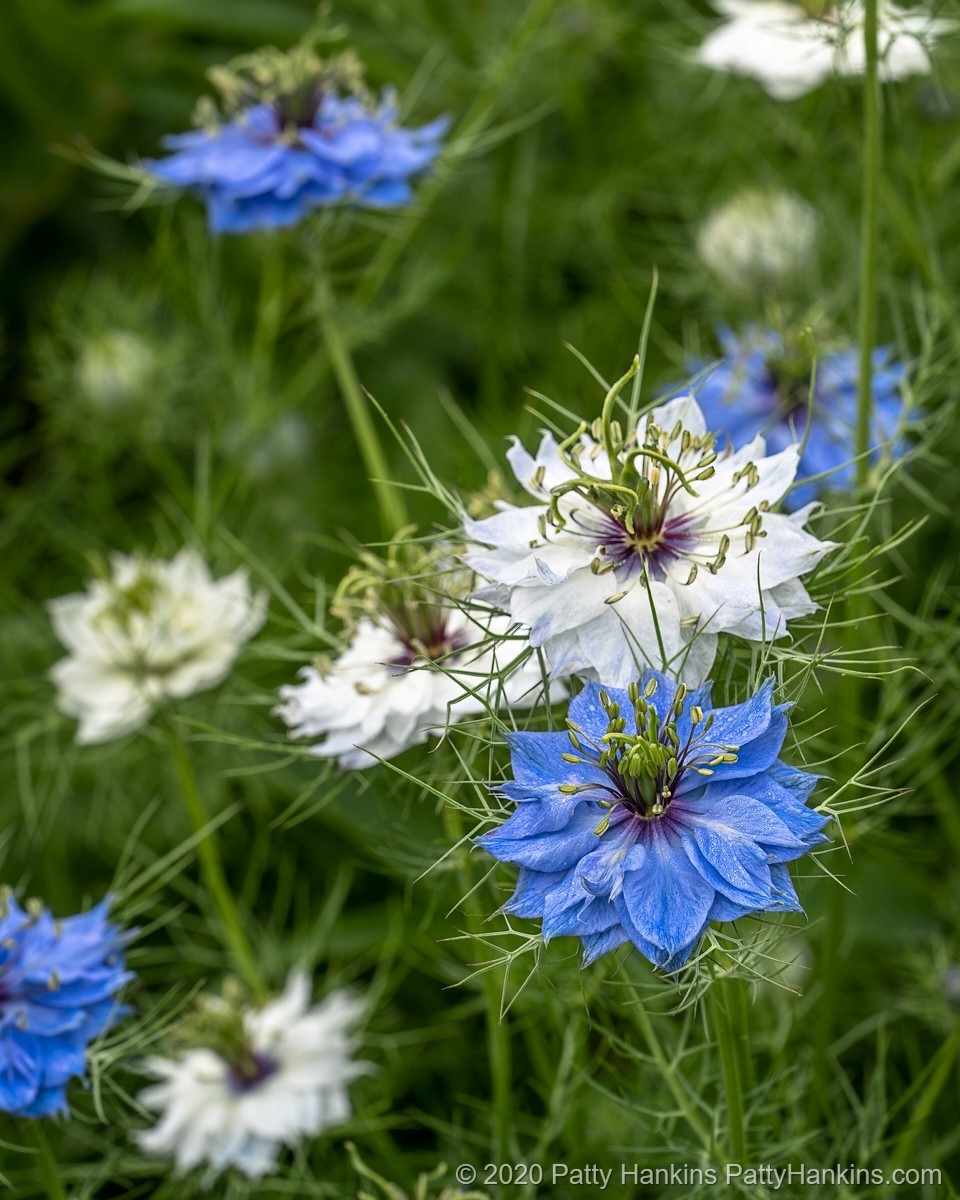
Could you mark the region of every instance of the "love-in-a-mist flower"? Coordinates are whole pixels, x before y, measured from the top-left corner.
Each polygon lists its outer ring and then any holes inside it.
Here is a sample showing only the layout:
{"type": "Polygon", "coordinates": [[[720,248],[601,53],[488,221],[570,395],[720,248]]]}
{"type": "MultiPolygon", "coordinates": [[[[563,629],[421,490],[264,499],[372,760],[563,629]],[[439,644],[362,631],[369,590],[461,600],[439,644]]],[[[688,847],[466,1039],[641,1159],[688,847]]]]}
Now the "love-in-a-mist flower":
{"type": "MultiPolygon", "coordinates": [[[[809,435],[805,434],[810,406],[811,354],[799,341],[788,341],[781,333],[751,327],[738,334],[724,328],[718,334],[725,357],[700,378],[694,389],[709,426],[739,447],[762,433],[769,449],[777,451],[807,437],[798,469],[798,483],[785,499],[786,507],[796,508],[815,499],[826,488],[842,489],[854,483],[859,355],[855,346],[828,350],[817,363],[809,435]]],[[[903,454],[904,399],[902,391],[906,368],[894,360],[888,347],[874,351],[870,434],[873,460],[903,454]]],[[[690,363],[692,370],[702,370],[707,363],[690,363]]]]}
{"type": "MultiPolygon", "coordinates": [[[[726,22],[709,34],[697,51],[698,62],[709,67],[754,78],[775,99],[792,100],[812,90],[832,76],[861,75],[865,68],[864,36],[865,6],[862,0],[795,2],[791,0],[715,0],[715,6],[726,16],[726,22]]],[[[880,0],[878,35],[879,73],[881,80],[894,81],[932,70],[928,47],[951,24],[922,10],[908,9],[880,0]]]]}
{"type": "Polygon", "coordinates": [[[88,1046],[126,1011],[118,1002],[118,992],[134,977],[125,969],[125,936],[108,918],[109,899],[80,915],[57,919],[37,903],[29,902],[24,910],[6,889],[0,899],[0,1110],[15,1115],[34,1118],[67,1113],[66,1087],[72,1078],[85,1076],[88,1046]]]}
{"type": "Polygon", "coordinates": [[[581,430],[561,444],[545,433],[535,459],[516,441],[506,455],[517,478],[537,503],[521,507],[502,502],[498,513],[480,520],[464,518],[468,537],[486,546],[469,552],[465,561],[493,583],[479,594],[528,628],[532,645],[544,648],[555,675],[582,674],[622,687],[647,666],[668,667],[692,684],[703,682],[713,662],[720,632],[754,640],[786,636],[787,622],[816,608],[800,580],[831,547],[803,530],[809,509],[789,516],[771,512],[793,483],[800,451],[794,444],[769,457],[760,436],[739,450],[718,449],[695,400],[685,395],[656,409],[624,437],[615,422],[595,422],[592,436],[581,430]]]}
{"type": "MultiPolygon", "coordinates": [[[[276,709],[294,737],[323,738],[310,748],[316,756],[337,758],[343,768],[364,768],[394,756],[452,725],[503,706],[527,709],[545,701],[543,669],[509,618],[485,606],[466,602],[463,572],[429,575],[439,565],[435,556],[424,556],[417,567],[405,555],[383,564],[369,555],[364,568],[349,575],[341,594],[360,591],[363,595],[349,644],[336,660],[301,669],[301,683],[280,688],[281,703],[276,709]]],[[[334,607],[347,620],[358,612],[342,602],[334,607]]],[[[551,699],[564,694],[554,685],[550,690],[551,699]]]]}
{"type": "Polygon", "coordinates": [[[311,980],[305,972],[293,971],[281,996],[258,1009],[245,1004],[228,988],[223,997],[206,997],[194,1022],[184,1033],[189,1045],[177,1058],[150,1057],[143,1069],[160,1081],[139,1094],[140,1104],[160,1115],[156,1125],[135,1135],[136,1141],[147,1154],[173,1159],[178,1174],[206,1165],[210,1178],[232,1167],[251,1178],[263,1177],[275,1167],[282,1147],[295,1145],[343,1122],[351,1114],[348,1086],[371,1066],[355,1059],[352,1032],[364,1012],[360,1001],[345,991],[332,992],[316,1005],[311,1004],[311,980]]]}
{"type": "Polygon", "coordinates": [[[395,98],[388,92],[377,102],[362,87],[362,70],[352,54],[322,61],[308,45],[300,45],[285,54],[270,48],[209,73],[219,91],[227,119],[221,122],[212,103],[199,110],[200,129],[165,139],[165,145],[174,151],[167,159],[146,161],[146,169],[165,183],[192,190],[205,201],[211,231],[236,233],[294,225],[317,207],[346,202],[370,208],[395,208],[412,200],[411,178],[424,170],[437,156],[448,122],[443,118],[416,130],[398,125],[395,98]]]}
{"type": "Polygon", "coordinates": [[[217,685],[225,678],[243,646],[262,626],[266,611],[266,594],[253,592],[244,569],[214,581],[203,559],[192,549],[183,549],[171,561],[143,556],[111,555],[109,575],[89,582],[86,592],[67,595],[48,603],[55,633],[70,653],[51,669],[60,710],[79,721],[75,740],[82,744],[107,742],[141,727],[163,700],[182,698],[217,685]]]}
{"type": "Polygon", "coordinates": [[[789,192],[749,188],[739,192],[709,214],[700,229],[696,246],[706,266],[731,289],[746,293],[782,286],[808,269],[816,248],[820,217],[811,205],[789,192]]]}
{"type": "Polygon", "coordinates": [[[674,972],[688,960],[711,921],[725,922],[758,912],[802,911],[786,865],[823,842],[826,818],[806,805],[817,779],[788,766],[778,759],[787,729],[786,708],[772,703],[772,681],[743,704],[713,709],[709,684],[692,692],[652,671],[624,690],[589,683],[570,705],[566,732],[508,734],[514,779],[496,789],[517,807],[506,823],[477,840],[493,857],[521,867],[517,886],[504,911],[520,917],[541,919],[544,939],[574,935],[582,940],[585,963],[630,942],[656,966],[674,972]]]}

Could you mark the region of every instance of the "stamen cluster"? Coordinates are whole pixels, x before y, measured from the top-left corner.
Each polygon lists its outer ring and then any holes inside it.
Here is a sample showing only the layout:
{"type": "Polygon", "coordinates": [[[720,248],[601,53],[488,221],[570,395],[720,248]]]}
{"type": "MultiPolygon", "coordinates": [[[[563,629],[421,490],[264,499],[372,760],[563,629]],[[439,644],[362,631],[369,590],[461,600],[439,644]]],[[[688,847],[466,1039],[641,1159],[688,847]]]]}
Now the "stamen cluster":
{"type": "MultiPolygon", "coordinates": [[[[572,764],[597,766],[610,783],[560,784],[559,791],[567,796],[600,789],[614,798],[599,800],[601,807],[610,810],[623,803],[634,817],[656,819],[665,812],[686,770],[705,778],[712,777],[716,766],[737,763],[738,745],[711,742],[706,740],[714,721],[714,713],[705,716],[701,707],[690,705],[690,730],[683,739],[676,726],[684,710],[687,688],[680,683],[663,719],[650,701],[657,691],[656,679],[651,678],[641,692],[638,682],[631,682],[627,690],[637,733],[627,732],[627,718],[621,715],[621,704],[604,689],[598,691],[599,702],[608,719],[607,731],[595,742],[571,717],[566,720],[568,736],[575,753],[562,753],[562,760],[572,764]]],[[[598,824],[594,832],[601,836],[610,825],[609,812],[598,824]]]]}

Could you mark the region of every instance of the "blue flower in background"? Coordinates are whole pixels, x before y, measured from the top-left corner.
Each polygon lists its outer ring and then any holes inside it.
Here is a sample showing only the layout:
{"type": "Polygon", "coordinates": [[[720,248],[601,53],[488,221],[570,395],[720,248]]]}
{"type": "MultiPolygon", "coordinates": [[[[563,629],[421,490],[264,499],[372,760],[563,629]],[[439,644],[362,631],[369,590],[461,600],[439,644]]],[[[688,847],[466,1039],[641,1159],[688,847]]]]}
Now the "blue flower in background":
{"type": "MultiPolygon", "coordinates": [[[[725,328],[718,333],[725,357],[693,387],[710,429],[728,438],[736,449],[751,441],[759,433],[765,437],[768,454],[776,453],[804,437],[808,410],[809,362],[791,361],[780,334],[749,328],[741,336],[725,328]]],[[[859,374],[858,351],[851,347],[826,354],[817,364],[811,428],[798,473],[799,482],[786,497],[785,506],[792,511],[817,498],[822,489],[850,487],[855,475],[857,392],[859,374]],[[828,477],[804,484],[802,480],[829,471],[828,477]]],[[[874,352],[873,405],[871,440],[875,459],[881,446],[895,457],[903,452],[904,444],[898,437],[905,409],[901,390],[906,368],[891,360],[891,350],[882,347],[874,352]]],[[[703,371],[705,362],[691,364],[693,371],[703,371]]]]}
{"type": "Polygon", "coordinates": [[[298,112],[288,113],[281,99],[244,108],[226,124],[166,138],[164,144],[175,152],[165,159],[145,161],[149,172],[170,184],[193,190],[205,201],[211,231],[239,233],[294,225],[317,207],[344,202],[371,208],[395,208],[412,200],[411,177],[424,170],[438,154],[448,122],[444,117],[414,131],[397,125],[394,101],[387,94],[376,109],[357,96],[318,91],[298,112]]]}
{"type": "Polygon", "coordinates": [[[59,921],[43,909],[24,911],[12,896],[4,899],[0,926],[0,1110],[23,1117],[40,1117],[67,1112],[66,1086],[71,1077],[85,1075],[87,1046],[126,1010],[117,1005],[116,994],[133,976],[126,971],[123,954],[126,937],[107,918],[108,899],[88,912],[59,921]]]}
{"type": "Polygon", "coordinates": [[[651,670],[626,691],[588,683],[569,706],[568,732],[508,734],[514,778],[496,789],[518,807],[504,824],[478,840],[496,859],[520,865],[519,880],[505,911],[524,918],[541,918],[544,940],[567,934],[582,939],[585,965],[622,944],[632,943],[656,966],[674,972],[687,961],[711,921],[728,921],[761,911],[802,911],[785,865],[827,840],[821,832],[828,819],[805,805],[817,778],[783,764],[778,757],[787,729],[786,707],[771,704],[772,680],[746,703],[712,710],[709,683],[690,693],[651,670]]]}

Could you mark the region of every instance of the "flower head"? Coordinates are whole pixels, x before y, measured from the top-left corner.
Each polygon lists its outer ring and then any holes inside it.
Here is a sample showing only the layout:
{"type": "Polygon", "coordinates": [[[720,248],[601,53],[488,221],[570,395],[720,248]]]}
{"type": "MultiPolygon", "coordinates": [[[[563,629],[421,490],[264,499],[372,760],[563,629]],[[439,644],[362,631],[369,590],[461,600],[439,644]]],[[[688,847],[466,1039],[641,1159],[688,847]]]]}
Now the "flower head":
{"type": "Polygon", "coordinates": [[[58,920],[40,905],[28,904],[26,912],[9,893],[5,893],[0,914],[0,1110],[19,1116],[40,1117],[67,1112],[66,1088],[70,1078],[85,1076],[87,1046],[125,1011],[117,1002],[117,993],[133,977],[124,967],[124,936],[107,918],[108,899],[86,913],[58,920]]]}
{"type": "Polygon", "coordinates": [[[266,606],[264,594],[253,595],[246,572],[241,570],[215,581],[203,560],[191,549],[183,549],[171,560],[113,554],[110,576],[92,581],[85,592],[70,594],[48,603],[55,632],[70,654],[55,665],[51,673],[58,690],[58,705],[64,713],[80,720],[75,740],[82,744],[106,742],[142,727],[158,704],[169,698],[182,698],[217,685],[225,678],[245,642],[264,624],[266,606]]]}
{"type": "Polygon", "coordinates": [[[657,966],[673,972],[687,961],[711,921],[730,921],[758,911],[801,911],[786,865],[826,840],[821,831],[827,819],[805,805],[816,779],[778,760],[787,727],[786,708],[771,703],[772,682],[745,703],[712,709],[709,683],[692,692],[651,670],[625,691],[589,683],[570,705],[567,733],[516,733],[509,736],[514,779],[497,790],[518,806],[507,822],[478,840],[493,857],[521,867],[518,884],[504,911],[521,917],[542,919],[544,939],[570,934],[582,939],[585,963],[629,941],[657,966]]]}
{"type": "MultiPolygon", "coordinates": [[[[807,5],[793,0],[716,0],[716,6],[726,15],[726,22],[707,36],[696,56],[707,67],[755,78],[774,99],[791,100],[810,92],[831,76],[861,75],[864,70],[863,27],[866,13],[863,0],[842,0],[837,4],[812,0],[807,5]]],[[[881,4],[878,46],[880,79],[892,81],[930,72],[931,66],[927,45],[949,27],[949,22],[887,2],[881,4]]]]}
{"type": "Polygon", "coordinates": [[[771,511],[793,484],[800,449],[794,444],[769,457],[761,437],[734,452],[718,450],[695,400],[685,395],[656,409],[625,437],[614,437],[612,460],[596,427],[559,444],[546,433],[534,459],[516,441],[507,456],[519,481],[538,503],[521,507],[502,502],[498,514],[479,520],[464,518],[469,537],[491,548],[471,550],[465,561],[493,584],[479,595],[505,608],[516,623],[529,627],[531,644],[544,647],[555,675],[589,673],[591,677],[622,687],[652,662],[679,670],[687,683],[700,683],[710,670],[721,631],[752,639],[785,636],[787,621],[815,609],[799,579],[832,547],[802,530],[809,510],[786,516],[771,511]]]}
{"type": "Polygon", "coordinates": [[[710,213],[700,230],[697,243],[700,256],[711,271],[731,289],[748,293],[782,284],[806,269],[815,250],[820,219],[814,208],[792,193],[749,188],[739,192],[724,204],[710,213]]]}
{"type": "MultiPolygon", "coordinates": [[[[725,357],[696,384],[696,395],[709,425],[738,447],[762,433],[770,449],[777,451],[807,437],[798,468],[800,483],[790,491],[785,504],[794,508],[815,499],[823,489],[849,487],[854,479],[859,359],[855,346],[831,351],[817,363],[810,429],[807,436],[811,366],[808,354],[790,349],[789,343],[777,332],[749,328],[739,335],[725,329],[718,333],[725,357]],[[804,484],[803,479],[829,473],[826,477],[804,484]]],[[[897,436],[904,422],[903,380],[906,372],[902,364],[892,361],[890,348],[878,348],[874,353],[871,441],[875,460],[883,447],[895,457],[905,448],[897,436]]],[[[696,370],[705,364],[691,364],[696,370]]]]}
{"type": "Polygon", "coordinates": [[[315,208],[345,201],[371,208],[393,208],[409,203],[412,197],[410,178],[425,169],[437,155],[448,121],[441,119],[414,131],[396,124],[396,104],[388,92],[376,105],[361,88],[362,70],[349,54],[324,61],[302,44],[286,54],[268,49],[210,73],[230,118],[221,124],[211,103],[200,112],[204,128],[166,139],[164,144],[175,152],[167,158],[144,163],[151,174],[172,185],[193,189],[205,202],[212,231],[238,233],[294,225],[315,208]]]}
{"type": "Polygon", "coordinates": [[[344,1121],[351,1113],[347,1086],[370,1066],[354,1060],[351,1031],[362,1015],[362,1004],[345,992],[333,992],[317,1005],[311,1006],[311,981],[304,972],[296,971],[290,974],[283,995],[259,1009],[242,1006],[237,998],[208,998],[190,1035],[191,1046],[178,1058],[154,1057],[146,1061],[145,1070],[160,1080],[138,1096],[144,1107],[161,1114],[156,1126],[135,1135],[138,1143],[148,1154],[174,1158],[178,1174],[206,1164],[212,1177],[233,1166],[250,1178],[259,1178],[274,1168],[281,1147],[294,1145],[344,1121]]]}

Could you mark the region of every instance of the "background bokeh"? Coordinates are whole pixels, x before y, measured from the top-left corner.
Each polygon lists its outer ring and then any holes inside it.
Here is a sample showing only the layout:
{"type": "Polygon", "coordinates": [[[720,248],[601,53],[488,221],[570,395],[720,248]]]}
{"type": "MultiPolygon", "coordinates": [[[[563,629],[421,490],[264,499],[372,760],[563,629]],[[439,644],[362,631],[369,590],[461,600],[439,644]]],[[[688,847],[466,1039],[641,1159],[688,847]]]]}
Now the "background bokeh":
{"type": "MultiPolygon", "coordinates": [[[[142,976],[143,1039],[173,1015],[192,987],[223,972],[224,958],[195,872],[161,740],[148,736],[80,753],[45,676],[59,654],[42,603],[82,585],[94,557],[139,546],[166,553],[196,538],[220,574],[243,559],[273,590],[271,625],[224,689],[188,702],[211,810],[233,810],[222,829],[225,854],[267,974],[277,983],[300,954],[375,998],[369,1042],[381,1073],[358,1084],[352,1135],[368,1164],[405,1187],[439,1160],[485,1162],[498,1150],[548,1161],[671,1160],[687,1146],[674,1100],[647,1092],[650,1054],[629,1000],[670,1008],[639,966],[579,980],[567,946],[556,949],[554,972],[532,979],[511,1012],[515,1090],[509,1131],[489,1090],[482,978],[458,986],[484,949],[452,940],[469,922],[455,907],[464,889],[452,860],[421,880],[447,845],[434,798],[387,769],[347,777],[286,751],[271,707],[276,687],[322,647],[279,590],[318,621],[355,544],[378,537],[375,506],[319,336],[312,272],[329,269],[362,381],[398,426],[409,427],[438,476],[466,493],[495,485],[507,434],[532,438],[550,407],[527,389],[590,417],[599,392],[568,342],[609,378],[625,370],[636,348],[655,272],[659,278],[644,381],[649,396],[683,378],[688,360],[716,355],[715,327],[766,319],[770,298],[727,294],[696,257],[696,230],[712,206],[749,182],[790,188],[822,213],[822,251],[800,290],[777,301],[840,340],[856,336],[862,100],[857,82],[833,83],[792,104],[774,104],[755,85],[696,69],[690,53],[714,20],[708,5],[644,0],[343,0],[335,8],[374,85],[396,83],[414,125],[446,112],[474,134],[409,213],[315,221],[306,231],[211,240],[196,202],[133,204],[131,186],[90,164],[94,154],[122,163],[157,154],[162,134],[187,128],[208,67],[266,43],[292,44],[315,16],[310,0],[7,0],[0,12],[0,191],[6,211],[0,232],[0,456],[2,880],[70,912],[114,884],[145,932],[130,957],[142,976]],[[410,233],[388,277],[375,273],[399,227],[410,233]],[[593,1021],[566,1025],[565,1013],[587,997],[593,1021]]],[[[880,272],[880,337],[912,366],[913,460],[883,493],[867,530],[876,543],[911,525],[911,535],[878,559],[871,637],[904,667],[864,687],[854,713],[828,675],[804,703],[825,752],[881,752],[874,782],[899,794],[854,822],[852,858],[830,861],[852,892],[837,937],[840,987],[823,1013],[816,965],[835,883],[816,875],[801,882],[811,924],[790,930],[800,996],[762,984],[750,1019],[761,1067],[750,1098],[757,1148],[809,1161],[887,1161],[910,1126],[909,1163],[956,1168],[959,1074],[942,1055],[959,1019],[950,968],[960,960],[960,800],[957,781],[958,333],[955,286],[960,270],[960,55],[948,37],[937,51],[935,76],[887,88],[880,272]],[[813,1045],[826,1052],[827,1111],[809,1105],[813,1045]],[[931,1065],[945,1061],[951,1076],[924,1110],[931,1065]]],[[[76,1197],[192,1195],[132,1154],[125,1131],[140,1121],[128,1098],[139,1081],[109,1050],[62,1148],[76,1197]]],[[[227,1195],[352,1196],[357,1179],[337,1139],[298,1155],[283,1185],[221,1185],[227,1195]]],[[[656,1017],[666,1051],[682,1057],[696,1015],[656,1017]]],[[[39,1194],[27,1158],[2,1150],[3,1170],[25,1195],[39,1194]]],[[[423,530],[448,519],[432,497],[411,491],[411,509],[423,530]]],[[[693,1052],[687,1068],[709,1108],[713,1069],[693,1052]]],[[[401,447],[385,436],[398,478],[416,482],[401,447]]]]}

